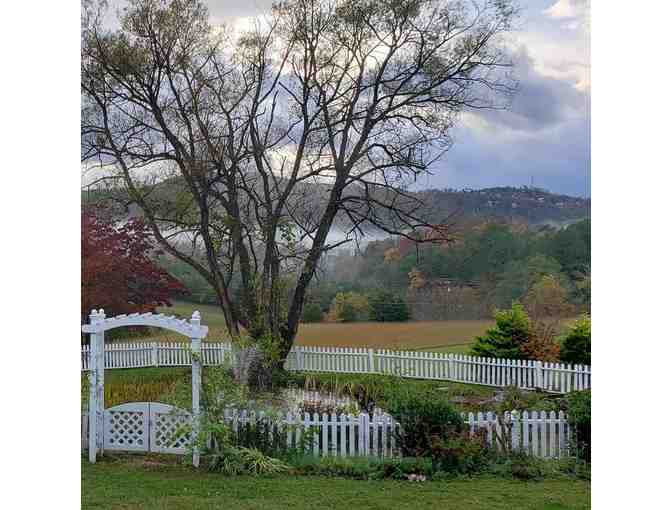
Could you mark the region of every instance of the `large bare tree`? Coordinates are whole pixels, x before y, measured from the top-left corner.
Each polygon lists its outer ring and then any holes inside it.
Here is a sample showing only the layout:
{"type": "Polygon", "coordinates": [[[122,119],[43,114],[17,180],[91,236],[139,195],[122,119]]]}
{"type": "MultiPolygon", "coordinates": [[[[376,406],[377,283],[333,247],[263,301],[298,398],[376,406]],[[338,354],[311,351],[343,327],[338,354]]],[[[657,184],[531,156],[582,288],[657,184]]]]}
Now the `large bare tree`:
{"type": "Polygon", "coordinates": [[[289,351],[296,335],[306,292],[324,253],[373,229],[404,235],[418,226],[426,226],[421,202],[407,188],[451,146],[451,131],[461,111],[502,107],[514,89],[501,36],[510,29],[515,10],[506,0],[292,0],[277,4],[248,30],[209,25],[207,8],[197,0],[131,0],[113,29],[101,22],[100,11],[90,4],[82,18],[82,155],[87,164],[98,162],[119,175],[130,202],[140,210],[161,247],[199,272],[214,288],[230,334],[236,341],[244,336],[258,346],[268,366],[278,366],[289,351]],[[328,236],[336,224],[343,233],[339,239],[328,236]],[[234,274],[240,282],[240,295],[233,295],[234,274]]]}

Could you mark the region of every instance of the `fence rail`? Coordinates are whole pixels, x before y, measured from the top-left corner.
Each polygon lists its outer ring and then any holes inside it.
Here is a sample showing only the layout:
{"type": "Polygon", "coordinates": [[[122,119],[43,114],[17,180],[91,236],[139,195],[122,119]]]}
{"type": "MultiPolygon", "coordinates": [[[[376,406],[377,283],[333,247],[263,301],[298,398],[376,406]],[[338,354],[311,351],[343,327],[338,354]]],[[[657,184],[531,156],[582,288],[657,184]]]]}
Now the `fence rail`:
{"type": "MultiPolygon", "coordinates": [[[[512,385],[525,389],[535,389],[555,393],[563,393],[591,388],[591,366],[572,365],[529,360],[513,360],[475,357],[449,353],[438,353],[414,351],[396,351],[376,349],[296,346],[290,352],[285,363],[285,369],[296,371],[381,374],[395,374],[403,377],[460,382],[500,387],[512,385]]],[[[133,368],[153,366],[191,366],[189,344],[176,342],[105,344],[105,368],[133,368]]],[[[229,342],[202,343],[202,358],[204,365],[214,365],[234,361],[232,346],[229,342]]],[[[82,346],[81,370],[89,370],[89,346],[82,346]]]]}
{"type": "MultiPolygon", "coordinates": [[[[396,436],[400,429],[399,423],[390,415],[382,413],[352,415],[346,414],[288,413],[282,417],[266,415],[262,412],[231,409],[224,415],[235,434],[242,433],[245,427],[251,424],[266,423],[265,434],[282,435],[286,439],[285,446],[293,448],[303,447],[316,456],[362,456],[389,457],[401,455],[396,436]]],[[[502,419],[494,413],[461,413],[472,434],[480,429],[484,431],[486,440],[490,446],[502,449],[502,438],[508,438],[510,448],[541,458],[559,458],[569,455],[570,431],[564,412],[505,412],[502,419]],[[503,430],[510,427],[510,432],[503,430]]],[[[88,416],[85,412],[82,416],[82,449],[87,447],[88,416]]],[[[187,447],[173,448],[173,453],[187,453],[187,447]]]]}

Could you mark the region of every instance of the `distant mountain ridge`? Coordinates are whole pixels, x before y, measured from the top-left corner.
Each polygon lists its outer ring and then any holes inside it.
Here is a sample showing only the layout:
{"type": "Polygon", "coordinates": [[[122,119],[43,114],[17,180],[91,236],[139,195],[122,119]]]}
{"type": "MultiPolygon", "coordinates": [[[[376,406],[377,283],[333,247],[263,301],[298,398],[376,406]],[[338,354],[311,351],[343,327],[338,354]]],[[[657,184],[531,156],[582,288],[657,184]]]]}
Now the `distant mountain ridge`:
{"type": "Polygon", "coordinates": [[[493,188],[457,190],[453,189],[432,189],[416,192],[431,210],[432,220],[441,221],[440,216],[459,210],[460,215],[521,222],[533,225],[542,224],[553,224],[560,225],[570,223],[590,216],[590,199],[554,193],[539,188],[529,187],[493,187],[493,188]]]}
{"type": "MultiPolygon", "coordinates": [[[[423,215],[428,221],[439,224],[444,223],[448,217],[467,219],[471,218],[527,224],[532,226],[551,225],[557,227],[566,225],[590,216],[590,199],[554,193],[543,189],[525,186],[523,187],[497,187],[478,189],[430,189],[406,193],[421,199],[425,204],[423,215]]],[[[307,183],[303,185],[314,188],[311,193],[300,194],[306,202],[305,207],[318,210],[330,191],[329,185],[307,183]]],[[[82,201],[83,205],[106,197],[125,195],[121,190],[108,190],[101,193],[82,193],[82,201]]],[[[158,186],[165,201],[173,194],[171,182],[164,182],[158,186]]],[[[125,213],[121,212],[120,219],[141,214],[137,207],[132,206],[125,213]]],[[[339,217],[335,223],[336,227],[345,226],[347,218],[339,217]]]]}

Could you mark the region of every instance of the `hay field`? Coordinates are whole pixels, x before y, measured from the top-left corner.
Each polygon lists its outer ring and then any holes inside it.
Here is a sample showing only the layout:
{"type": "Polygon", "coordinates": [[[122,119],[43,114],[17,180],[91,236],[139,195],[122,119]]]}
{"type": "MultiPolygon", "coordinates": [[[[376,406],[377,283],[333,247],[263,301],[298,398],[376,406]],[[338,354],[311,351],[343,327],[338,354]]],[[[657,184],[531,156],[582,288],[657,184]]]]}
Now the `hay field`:
{"type": "MultiPolygon", "coordinates": [[[[402,350],[422,350],[437,352],[467,353],[476,336],[483,334],[486,329],[494,325],[494,320],[448,320],[444,321],[414,321],[395,323],[371,322],[337,323],[313,323],[300,325],[297,340],[298,345],[345,347],[366,347],[402,350]]],[[[194,309],[201,311],[202,323],[210,327],[208,341],[226,340],[227,335],[222,314],[216,306],[177,302],[171,307],[162,308],[160,312],[185,318],[190,317],[194,309]]],[[[157,331],[153,339],[179,340],[171,333],[157,331]]],[[[575,319],[567,319],[562,321],[566,326],[575,319]]],[[[150,339],[145,337],[141,341],[150,339]]]]}
{"type": "MultiPolygon", "coordinates": [[[[450,320],[446,321],[414,321],[399,323],[366,322],[346,323],[323,323],[301,324],[297,340],[297,345],[356,347],[367,347],[412,350],[430,350],[438,352],[466,352],[476,336],[481,334],[495,322],[491,320],[450,320]]],[[[208,325],[211,330],[207,338],[211,341],[226,339],[226,333],[223,318],[217,307],[210,305],[201,305],[177,301],[174,306],[161,309],[163,313],[189,317],[195,308],[201,312],[202,323],[208,325]]],[[[158,333],[157,337],[167,337],[158,333]]]]}

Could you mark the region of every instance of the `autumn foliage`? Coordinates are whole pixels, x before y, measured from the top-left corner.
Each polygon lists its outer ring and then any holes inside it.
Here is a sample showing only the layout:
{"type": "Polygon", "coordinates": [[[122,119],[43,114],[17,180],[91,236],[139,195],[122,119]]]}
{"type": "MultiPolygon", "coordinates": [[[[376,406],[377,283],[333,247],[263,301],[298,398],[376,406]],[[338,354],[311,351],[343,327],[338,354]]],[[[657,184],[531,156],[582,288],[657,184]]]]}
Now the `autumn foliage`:
{"type": "Polygon", "coordinates": [[[158,306],[170,305],[170,299],[188,292],[182,284],[153,261],[152,256],[159,253],[150,242],[149,231],[141,219],[134,219],[117,226],[100,212],[84,211],[81,216],[81,253],[82,257],[81,292],[81,312],[83,320],[93,308],[104,308],[108,316],[119,314],[152,311],[158,306]]]}

